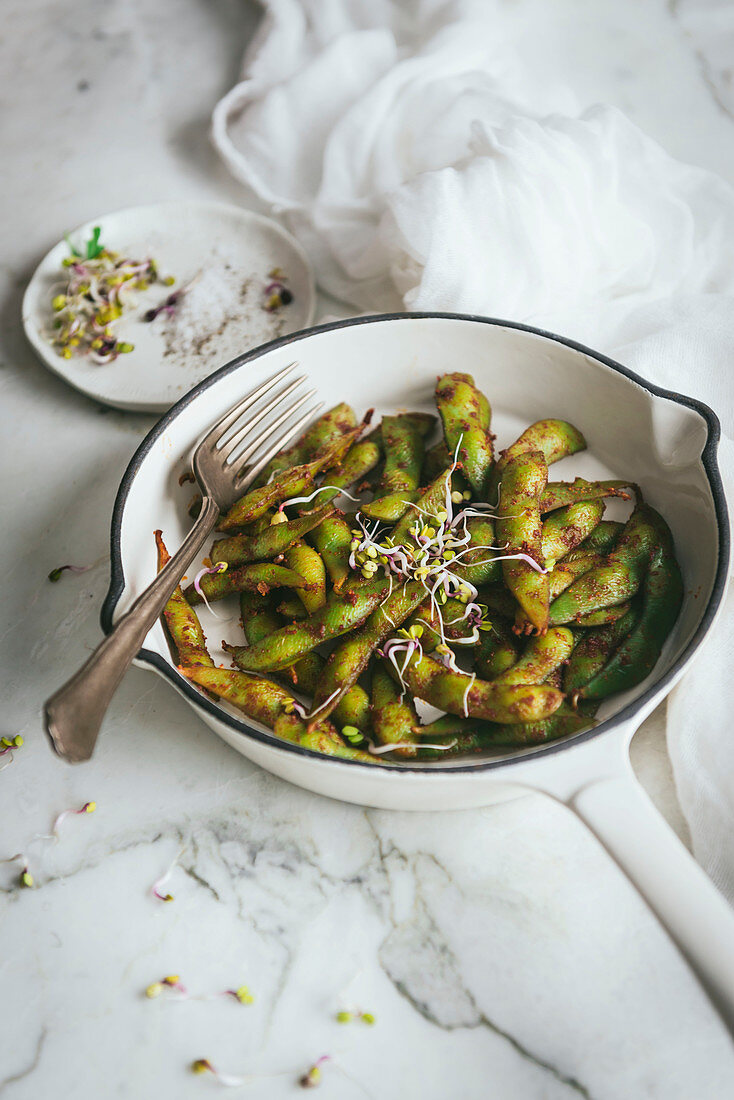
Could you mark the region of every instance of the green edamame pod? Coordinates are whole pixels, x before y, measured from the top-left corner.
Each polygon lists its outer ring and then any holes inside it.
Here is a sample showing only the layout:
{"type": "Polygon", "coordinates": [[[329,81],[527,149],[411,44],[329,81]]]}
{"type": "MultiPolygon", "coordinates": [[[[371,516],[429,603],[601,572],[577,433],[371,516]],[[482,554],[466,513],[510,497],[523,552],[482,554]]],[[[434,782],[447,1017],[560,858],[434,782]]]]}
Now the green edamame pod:
{"type": "Polygon", "coordinates": [[[323,470],[341,463],[347,452],[363,430],[364,423],[347,432],[319,452],[318,456],[305,464],[279,471],[268,484],[247,491],[219,521],[219,530],[228,531],[246,526],[269,509],[284,503],[291,498],[303,495],[309,495],[313,488],[315,476],[323,470]]]}
{"type": "Polygon", "coordinates": [[[256,645],[249,647],[225,647],[232,655],[237,665],[246,671],[263,671],[283,669],[294,663],[321,643],[340,636],[362,624],[388,593],[389,583],[387,578],[380,576],[367,581],[356,582],[352,588],[338,595],[334,593],[328,598],[326,604],[305,621],[287,624],[256,645]]]}
{"type": "Polygon", "coordinates": [[[310,532],[308,540],[320,554],[325,567],[334,588],[339,591],[350,574],[349,559],[352,536],[350,526],[342,514],[336,513],[326,519],[316,528],[310,532]]]}
{"type": "Polygon", "coordinates": [[[419,748],[418,759],[437,759],[485,749],[503,747],[510,748],[545,743],[565,737],[594,725],[593,715],[588,708],[585,712],[576,711],[565,701],[550,718],[530,723],[502,724],[445,716],[423,727],[420,732],[421,738],[439,742],[441,738],[456,739],[456,747],[444,751],[419,748]]]}
{"type": "Polygon", "coordinates": [[[628,690],[643,681],[658,662],[664,643],[678,618],[683,598],[683,585],[679,566],[667,547],[658,548],[643,584],[642,595],[642,608],[638,622],[620,644],[607,664],[581,690],[581,696],[590,699],[601,699],[610,694],[628,690]]]}
{"type": "Polygon", "coordinates": [[[539,499],[546,484],[547,469],[544,457],[540,451],[527,451],[509,459],[505,464],[500,485],[499,517],[496,524],[499,543],[508,545],[503,553],[509,555],[523,553],[538,562],[535,569],[524,560],[503,560],[502,567],[505,583],[515,597],[530,624],[540,633],[548,626],[549,582],[542,565],[542,530],[539,507],[539,499]]]}
{"type": "Polygon", "coordinates": [[[577,548],[599,523],[604,511],[604,503],[598,500],[583,501],[555,510],[546,517],[542,524],[541,547],[544,560],[551,567],[559,560],[577,548]]]}
{"type": "Polygon", "coordinates": [[[214,543],[210,555],[213,563],[226,562],[231,565],[271,559],[285,552],[291,546],[333,513],[333,508],[325,508],[282,523],[271,524],[257,534],[242,534],[219,540],[214,543]]]}
{"type": "Polygon", "coordinates": [[[430,657],[413,655],[404,673],[406,683],[413,696],[449,713],[484,719],[496,722],[513,724],[540,720],[548,717],[556,711],[563,700],[562,692],[544,685],[510,685],[480,680],[463,673],[452,672],[430,657]]]}
{"type": "Polygon", "coordinates": [[[416,609],[425,598],[425,588],[419,582],[412,582],[394,590],[371,613],[362,626],[339,644],[330,654],[314,694],[312,713],[327,717],[366,668],[374,652],[416,609]]]}
{"type": "Polygon", "coordinates": [[[260,594],[256,594],[250,591],[241,591],[240,596],[240,609],[242,625],[248,645],[253,645],[279,628],[282,624],[281,616],[273,609],[268,599],[264,599],[260,594]]]}
{"type": "Polygon", "coordinates": [[[444,439],[426,450],[422,469],[421,482],[425,484],[434,480],[444,470],[452,464],[452,456],[449,452],[444,439]]]}
{"type": "Polygon", "coordinates": [[[377,520],[383,523],[395,523],[407,513],[414,517],[416,513],[410,509],[410,504],[419,500],[421,493],[417,490],[412,491],[403,491],[382,496],[362,505],[359,510],[371,520],[377,520]]]}
{"type": "Polygon", "coordinates": [[[565,691],[569,693],[574,692],[583,687],[601,671],[616,648],[629,633],[637,621],[638,613],[635,609],[629,608],[623,617],[607,625],[586,631],[576,645],[567,665],[564,670],[563,685],[565,691]]]}
{"type": "Polygon", "coordinates": [[[608,554],[604,564],[580,577],[554,601],[551,608],[549,622],[556,625],[572,621],[578,616],[623,603],[630,599],[638,589],[652,556],[658,546],[673,547],[669,529],[658,513],[648,505],[640,504],[634,510],[617,541],[614,549],[608,554]]]}
{"type": "Polygon", "coordinates": [[[446,517],[446,501],[447,485],[451,477],[451,466],[441,471],[428,487],[420,493],[416,494],[414,502],[415,507],[408,506],[391,534],[392,541],[394,545],[407,543],[416,524],[420,527],[427,523],[435,526],[446,517]]]}
{"type": "Polygon", "coordinates": [[[277,613],[284,619],[288,621],[303,621],[308,617],[308,613],[302,602],[298,597],[295,592],[290,592],[284,591],[281,598],[277,604],[276,609],[277,613]]]}
{"type": "Polygon", "coordinates": [[[573,622],[586,614],[627,602],[637,591],[640,581],[639,576],[626,565],[619,563],[613,563],[600,566],[585,573],[571,584],[565,591],[554,600],[550,607],[549,624],[554,626],[573,622]]]}
{"type": "Polygon", "coordinates": [[[576,617],[574,625],[586,628],[601,626],[616,622],[619,619],[623,618],[630,609],[630,602],[612,606],[582,615],[576,617]]]}
{"type": "MultiPolygon", "coordinates": [[[[200,586],[207,599],[211,602],[246,589],[266,595],[271,588],[289,587],[299,589],[307,583],[299,574],[288,568],[268,563],[257,563],[234,568],[228,568],[226,572],[206,575],[200,580],[200,586]]],[[[185,591],[186,597],[192,605],[203,603],[203,598],[191,584],[185,591]]]]}
{"type": "Polygon", "coordinates": [[[566,560],[570,560],[578,555],[593,551],[603,555],[611,552],[624,528],[624,524],[617,521],[602,520],[583,542],[566,560]]]}
{"type": "Polygon", "coordinates": [[[384,467],[378,492],[380,496],[391,495],[418,489],[424,450],[423,436],[413,421],[403,416],[387,416],[382,419],[382,438],[385,455],[384,467]]]}
{"type": "MultiPolygon", "coordinates": [[[[377,466],[380,456],[380,449],[375,443],[368,440],[362,440],[355,443],[348,452],[340,465],[325,471],[323,480],[324,484],[315,500],[320,507],[337,497],[341,489],[345,490],[356,483],[361,481],[377,466]]],[[[306,504],[302,507],[309,507],[313,508],[316,504],[306,504]]]]}
{"type": "MultiPolygon", "coordinates": [[[[208,653],[205,636],[197,615],[188,602],[180,586],[176,587],[164,608],[163,615],[169,637],[176,650],[179,665],[192,666],[213,666],[214,662],[208,653]]],[[[154,532],[158,555],[158,572],[162,569],[171,558],[165,546],[160,529],[154,532]]]]}
{"type": "Polygon", "coordinates": [[[285,553],[285,561],[288,567],[301,576],[306,583],[297,589],[297,595],[303,604],[308,614],[312,614],[326,604],[326,573],[324,564],[318,552],[302,540],[293,544],[285,553]]]}
{"type": "Polygon", "coordinates": [[[357,419],[352,408],[343,402],[326,412],[310,425],[295,443],[285,451],[281,451],[270,460],[255,481],[255,487],[266,485],[272,475],[279,470],[285,470],[309,461],[353,428],[357,428],[357,419]]]}
{"type": "Polygon", "coordinates": [[[571,631],[562,627],[550,627],[544,635],[536,636],[530,639],[522,655],[514,665],[494,678],[494,682],[508,684],[540,684],[556,669],[560,667],[571,655],[574,645],[574,638],[571,631]]]}
{"type": "Polygon", "coordinates": [[[317,753],[345,759],[361,761],[365,763],[378,764],[385,763],[379,758],[346,744],[341,740],[332,724],[327,721],[318,722],[311,727],[294,713],[290,714],[282,713],[276,719],[273,731],[277,736],[317,753]]]}
{"type": "Polygon", "coordinates": [[[565,558],[554,567],[548,575],[549,583],[549,596],[552,601],[565,590],[579,577],[603,564],[605,560],[601,554],[591,551],[584,552],[576,551],[565,558]]]}
{"type": "Polygon", "coordinates": [[[577,477],[573,482],[549,482],[544,490],[540,500],[540,509],[542,514],[583,501],[597,500],[607,497],[616,497],[626,500],[630,499],[630,495],[626,490],[632,487],[626,481],[612,480],[590,482],[577,477]]]}
{"type": "Polygon", "coordinates": [[[492,614],[491,619],[491,630],[481,630],[479,646],[476,652],[475,661],[475,667],[479,676],[486,680],[492,680],[513,666],[517,662],[518,653],[516,637],[513,633],[509,622],[501,616],[492,614]]]}
{"type": "Polygon", "coordinates": [[[182,667],[180,671],[190,680],[233,705],[250,717],[273,729],[278,716],[282,713],[284,708],[293,702],[293,696],[280,685],[263,677],[253,677],[237,670],[217,668],[182,667]]]}
{"type": "Polygon", "coordinates": [[[380,745],[393,744],[397,755],[408,757],[417,755],[415,745],[419,739],[415,729],[418,724],[418,718],[414,703],[406,694],[401,697],[395,682],[382,664],[378,662],[373,669],[371,687],[372,723],[376,739],[380,745]]]}
{"type": "Polygon", "coordinates": [[[490,431],[491,410],[487,399],[478,389],[471,375],[456,372],[442,376],[436,386],[436,403],[443,425],[445,442],[449,453],[452,457],[457,453],[463,470],[477,498],[483,501],[493,461],[493,438],[490,431]]]}
{"type": "MultiPolygon", "coordinates": [[[[424,440],[431,434],[436,423],[436,416],[429,413],[413,412],[397,414],[399,418],[409,422],[424,440]]],[[[368,440],[375,443],[381,450],[384,450],[382,431],[382,423],[379,423],[367,436],[368,440]]]]}

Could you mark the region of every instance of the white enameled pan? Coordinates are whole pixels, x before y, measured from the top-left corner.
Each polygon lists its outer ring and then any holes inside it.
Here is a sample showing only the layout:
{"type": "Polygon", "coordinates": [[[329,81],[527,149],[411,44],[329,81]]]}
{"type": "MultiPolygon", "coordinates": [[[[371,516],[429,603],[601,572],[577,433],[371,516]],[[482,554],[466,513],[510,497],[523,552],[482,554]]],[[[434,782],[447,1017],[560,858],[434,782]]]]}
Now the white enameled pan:
{"type": "MultiPolygon", "coordinates": [[[[353,319],[297,333],[240,356],[195,387],[163,417],[137,450],[121,484],[113,516],[111,585],[102,613],[106,630],[149,582],[156,568],[152,529],[161,527],[170,550],[177,548],[190,522],[186,508],[191,494],[178,486],[195,442],[228,407],[257,383],[295,359],[327,405],[347,399],[359,413],[374,405],[378,414],[401,409],[432,410],[436,375],[455,370],[470,372],[491,401],[498,446],[507,446],[529,422],[552,415],[570,420],[585,433],[589,450],[554,467],[553,478],[596,477],[627,478],[644,486],[645,497],[671,524],[687,592],[681,616],[652,675],[634,690],[604,703],[596,728],[545,746],[431,764],[377,766],[324,757],[282,741],[228,706],[209,701],[177,672],[160,624],[150,631],[137,662],[165,677],[220,737],[260,766],[297,785],[334,798],[389,809],[438,810],[480,806],[532,788],[564,802],[590,827],[635,883],[676,940],[727,1019],[734,1027],[734,914],[649,801],[632,774],[627,747],[637,727],[680,678],[715,620],[723,595],[730,547],[726,508],[716,461],[718,422],[711,410],[695,400],[662,390],[601,355],[565,339],[520,325],[485,318],[440,314],[407,314],[353,319]]],[[[201,616],[210,639],[239,635],[234,610],[231,626],[201,616]]],[[[225,658],[214,646],[214,660],[225,658]]]]}

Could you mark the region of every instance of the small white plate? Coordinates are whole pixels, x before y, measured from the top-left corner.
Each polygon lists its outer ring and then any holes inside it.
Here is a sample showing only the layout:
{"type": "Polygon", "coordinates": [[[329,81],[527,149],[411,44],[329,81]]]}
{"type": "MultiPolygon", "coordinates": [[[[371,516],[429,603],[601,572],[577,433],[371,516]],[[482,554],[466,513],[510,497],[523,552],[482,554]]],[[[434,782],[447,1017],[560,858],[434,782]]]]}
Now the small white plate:
{"type": "Polygon", "coordinates": [[[94,226],[101,226],[101,243],[133,259],[154,258],[162,275],[174,275],[175,282],[170,288],[159,283],[137,296],[137,305],[115,325],[116,338],[134,344],[134,350],[105,365],[97,365],[86,355],[64,360],[48,340],[54,316],[50,302],[63,277],[62,260],[70,254],[66,241],[59,242],[39,264],[26,290],[21,311],[28,340],[46,365],[77,389],[100,402],[128,410],[162,412],[213,371],[240,354],[277,337],[308,327],[313,318],[315,299],[312,271],[301,246],[275,222],[239,207],[204,201],[177,201],[125,209],[87,222],[68,235],[77,248],[89,238],[94,226]],[[274,267],[284,271],[293,301],[272,314],[263,308],[265,286],[274,267]],[[187,304],[184,296],[172,319],[161,313],[152,323],[141,320],[146,310],[161,305],[168,295],[202,273],[187,304]],[[192,312],[197,301],[202,309],[192,312]]]}

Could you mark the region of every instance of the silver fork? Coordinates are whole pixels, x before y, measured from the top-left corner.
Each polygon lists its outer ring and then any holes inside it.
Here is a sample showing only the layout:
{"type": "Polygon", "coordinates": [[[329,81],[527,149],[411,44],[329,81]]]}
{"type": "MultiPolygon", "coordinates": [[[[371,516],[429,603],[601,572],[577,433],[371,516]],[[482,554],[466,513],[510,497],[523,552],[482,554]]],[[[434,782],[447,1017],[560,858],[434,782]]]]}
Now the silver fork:
{"type": "Polygon", "coordinates": [[[136,600],[80,670],[44,704],[45,726],[56,752],[70,763],[83,762],[91,757],[105,712],[125,673],[191,562],[198,556],[216,524],[221,511],[225,511],[240,497],[274,455],[289,443],[323,404],[316,404],[288,425],[294,415],[317,391],[308,390],[285,407],[285,400],[299,388],[305,377],[296,377],[272,397],[272,390],[298,365],[294,362],[260,385],[223,416],[199,443],[193,455],[193,469],[203,496],[199,517],[177,552],[136,600]],[[252,429],[276,411],[276,415],[251,439],[252,429]],[[240,418],[249,408],[255,411],[241,424],[240,418]],[[278,435],[278,429],[285,424],[289,426],[278,435]]]}

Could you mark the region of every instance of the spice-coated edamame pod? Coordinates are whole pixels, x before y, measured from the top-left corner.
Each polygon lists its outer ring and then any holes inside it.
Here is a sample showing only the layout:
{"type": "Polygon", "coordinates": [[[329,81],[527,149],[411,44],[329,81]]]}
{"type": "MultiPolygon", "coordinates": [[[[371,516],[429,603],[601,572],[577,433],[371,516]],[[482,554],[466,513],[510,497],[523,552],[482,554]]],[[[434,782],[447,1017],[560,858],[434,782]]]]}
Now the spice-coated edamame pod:
{"type": "Polygon", "coordinates": [[[271,728],[275,725],[276,719],[293,700],[291,693],[285,688],[271,680],[261,677],[254,677],[237,670],[217,668],[181,667],[180,670],[186,677],[205,689],[232,704],[248,716],[271,728]]]}
{"type": "Polygon", "coordinates": [[[298,440],[289,448],[274,456],[256,479],[255,487],[266,484],[275,472],[308,462],[341,437],[357,426],[357,420],[352,408],[347,403],[340,403],[325,413],[309,426],[298,440]]]}
{"type": "Polygon", "coordinates": [[[507,555],[523,553],[534,559],[538,564],[536,569],[523,560],[506,560],[502,562],[504,580],[531,624],[540,633],[548,626],[549,584],[542,562],[542,529],[539,507],[539,499],[546,484],[547,469],[544,457],[538,450],[524,452],[510,459],[505,465],[500,486],[499,517],[496,524],[498,541],[508,547],[502,552],[507,555]]]}
{"type": "Polygon", "coordinates": [[[313,489],[315,476],[324,469],[340,464],[348,450],[358,438],[364,427],[364,422],[343,435],[320,452],[316,458],[305,464],[278,471],[268,484],[249,490],[232,506],[225,516],[221,518],[218,526],[220,530],[228,531],[246,526],[269,509],[281,504],[294,497],[310,494],[313,489]]]}
{"type": "Polygon", "coordinates": [[[540,720],[549,717],[557,710],[564,698],[560,691],[544,685],[510,685],[484,681],[463,673],[453,672],[430,657],[414,655],[408,663],[404,676],[407,685],[413,696],[449,713],[513,724],[540,720]]]}
{"type": "Polygon", "coordinates": [[[491,614],[491,630],[481,630],[479,644],[475,657],[475,667],[479,676],[486,680],[492,680],[515,664],[518,656],[517,639],[512,630],[508,620],[499,615],[491,614]]]}
{"type": "Polygon", "coordinates": [[[285,552],[291,546],[333,513],[333,508],[325,508],[282,523],[271,524],[259,533],[237,535],[215,541],[210,554],[213,563],[223,562],[234,565],[271,559],[285,552]]]}
{"type": "Polygon", "coordinates": [[[602,565],[585,573],[552,602],[550,607],[549,618],[550,625],[560,625],[574,622],[580,617],[596,611],[627,602],[637,591],[640,581],[639,575],[621,562],[602,565]]]}
{"type": "MultiPolygon", "coordinates": [[[[338,727],[353,726],[366,735],[372,730],[369,694],[356,682],[340,701],[331,716],[338,727]]],[[[326,659],[314,650],[307,654],[283,672],[282,676],[288,678],[297,690],[307,696],[313,696],[326,659]]]]}
{"type": "Polygon", "coordinates": [[[373,610],[362,626],[339,644],[330,654],[314,694],[312,712],[320,716],[329,714],[366,668],[372,656],[385,639],[395,632],[416,609],[425,598],[425,588],[419,582],[412,582],[392,591],[382,603],[373,610]]]}
{"type": "Polygon", "coordinates": [[[549,583],[549,596],[552,601],[565,590],[579,577],[603,564],[604,558],[601,553],[590,551],[583,552],[577,551],[565,558],[556,565],[548,575],[549,583]]]}
{"type": "Polygon", "coordinates": [[[378,520],[383,523],[396,523],[407,513],[413,516],[417,514],[410,508],[410,504],[419,501],[420,494],[418,490],[409,491],[405,490],[379,497],[370,502],[361,505],[360,511],[371,520],[378,520]]]}
{"type": "Polygon", "coordinates": [[[614,651],[635,625],[639,612],[633,608],[629,608],[623,617],[610,624],[585,631],[576,645],[567,665],[564,670],[563,685],[565,691],[571,693],[583,687],[598,673],[602,670],[614,651]]]}
{"type": "Polygon", "coordinates": [[[350,548],[352,537],[350,525],[341,513],[335,513],[310,532],[308,540],[320,554],[333,587],[337,590],[341,588],[351,572],[349,564],[350,548]]]}
{"type": "Polygon", "coordinates": [[[578,502],[552,512],[542,522],[541,548],[545,562],[550,567],[578,547],[599,523],[604,511],[604,503],[598,500],[578,502]]]}
{"type": "MultiPolygon", "coordinates": [[[[171,640],[176,649],[179,664],[213,666],[213,662],[207,649],[205,636],[197,615],[188,602],[180,586],[176,587],[164,608],[163,617],[171,640]]],[[[158,554],[158,571],[162,569],[171,558],[165,546],[160,529],[154,532],[158,554]]]]}
{"type": "Polygon", "coordinates": [[[274,727],[274,734],[309,750],[330,756],[372,764],[385,763],[378,757],[372,756],[364,751],[346,744],[341,740],[332,724],[327,721],[318,722],[312,728],[295,714],[282,713],[277,717],[274,727]]]}
{"type": "Polygon", "coordinates": [[[493,462],[493,438],[490,431],[491,410],[487,399],[478,389],[471,375],[457,372],[440,377],[436,387],[436,403],[443,425],[445,442],[451,456],[457,454],[466,477],[478,499],[483,500],[493,462]]]}
{"type": "Polygon", "coordinates": [[[574,645],[574,637],[569,629],[562,627],[552,627],[543,635],[534,637],[529,640],[522,655],[514,665],[495,677],[494,683],[517,684],[540,684],[556,669],[560,667],[571,655],[574,645]]]}
{"type": "Polygon", "coordinates": [[[607,554],[611,552],[623,530],[625,525],[619,521],[602,520],[577,549],[570,554],[566,560],[570,560],[578,555],[592,551],[602,554],[607,554]]]}
{"type": "Polygon", "coordinates": [[[424,484],[431,482],[445,469],[451,465],[453,456],[449,452],[444,439],[441,439],[439,442],[426,450],[424,460],[421,477],[421,482],[424,484]]]}
{"type": "Polygon", "coordinates": [[[411,538],[411,533],[416,526],[421,527],[425,524],[438,524],[440,516],[446,516],[446,504],[447,482],[450,490],[451,466],[441,470],[426,489],[416,495],[411,502],[415,507],[408,506],[391,534],[391,538],[394,545],[408,543],[411,538]]]}
{"type": "MultiPolygon", "coordinates": [[[[436,416],[429,413],[413,412],[397,414],[398,418],[409,422],[414,429],[425,439],[431,434],[436,423],[436,416]]],[[[384,447],[382,431],[382,421],[367,436],[368,440],[375,443],[382,451],[384,447]]]]}
{"type": "Polygon", "coordinates": [[[400,746],[394,750],[397,755],[409,757],[416,755],[415,745],[419,738],[414,729],[419,722],[413,701],[405,694],[401,699],[399,690],[393,679],[381,663],[377,661],[372,672],[371,691],[372,724],[377,742],[384,745],[391,744],[400,746]]]}
{"type": "MultiPolygon", "coordinates": [[[[246,589],[266,595],[271,589],[284,587],[301,588],[307,583],[301,576],[290,569],[277,565],[263,562],[246,565],[235,568],[228,568],[225,573],[209,574],[201,578],[200,585],[202,591],[210,602],[218,600],[246,589]]],[[[186,597],[192,605],[203,603],[203,598],[191,584],[185,591],[186,597]]]]}
{"type": "Polygon", "coordinates": [[[549,482],[543,492],[540,502],[541,513],[547,513],[579,502],[600,499],[607,497],[617,497],[626,501],[631,497],[627,491],[630,487],[628,483],[620,480],[611,480],[591,482],[581,478],[577,478],[572,482],[549,482]]]}
{"type": "Polygon", "coordinates": [[[586,628],[596,627],[609,624],[615,622],[619,619],[623,618],[630,608],[631,604],[627,602],[622,604],[600,609],[577,617],[575,621],[574,625],[586,628]]]}
{"type": "Polygon", "coordinates": [[[582,697],[590,699],[601,699],[613,693],[629,690],[647,677],[659,659],[663,646],[679,615],[683,597],[683,586],[679,565],[666,547],[660,547],[656,553],[643,585],[642,608],[638,622],[623,640],[607,664],[581,690],[582,697]]]}
{"type": "Polygon", "coordinates": [[[332,593],[324,606],[306,620],[285,625],[253,647],[226,647],[238,665],[246,671],[266,671],[286,668],[321,643],[337,637],[361,625],[388,593],[389,583],[387,578],[381,576],[368,581],[362,581],[340,595],[332,593]]]}
{"type": "Polygon", "coordinates": [[[243,628],[248,645],[253,645],[282,626],[282,618],[273,608],[269,599],[263,597],[258,593],[244,590],[239,595],[241,620],[243,628]]]}
{"type": "Polygon", "coordinates": [[[418,490],[424,451],[423,436],[413,421],[403,416],[385,416],[381,421],[383,447],[385,455],[384,466],[378,491],[379,497],[418,490]]]}
{"type": "Polygon", "coordinates": [[[639,504],[633,512],[618,539],[614,548],[607,556],[603,564],[580,577],[552,603],[549,621],[555,625],[570,622],[578,616],[623,603],[632,597],[639,587],[650,561],[658,546],[662,545],[667,549],[672,549],[672,538],[669,529],[657,512],[646,504],[639,504]]]}
{"type": "Polygon", "coordinates": [[[410,619],[410,625],[418,625],[424,627],[420,639],[424,652],[431,652],[444,641],[441,632],[441,623],[443,623],[445,639],[456,642],[466,648],[478,644],[478,639],[474,638],[476,632],[466,617],[466,605],[454,598],[450,598],[442,605],[440,619],[436,608],[432,606],[432,600],[425,598],[410,619]]]}
{"type": "Polygon", "coordinates": [[[593,716],[588,709],[584,712],[575,710],[565,701],[550,718],[536,722],[505,725],[460,718],[456,719],[448,715],[422,728],[420,732],[422,738],[438,741],[442,737],[457,740],[457,745],[448,751],[419,749],[418,759],[435,759],[467,752],[475,752],[494,747],[521,747],[529,745],[546,743],[575,733],[594,725],[593,716]]]}
{"type": "Polygon", "coordinates": [[[361,481],[377,466],[381,452],[376,444],[368,440],[361,440],[353,444],[340,465],[324,471],[324,485],[314,499],[314,503],[303,503],[301,509],[320,507],[337,497],[340,492],[361,481]]]}
{"type": "Polygon", "coordinates": [[[285,552],[285,562],[288,568],[303,577],[305,584],[297,590],[297,595],[303,604],[308,614],[312,614],[326,603],[326,573],[324,564],[318,552],[306,543],[301,540],[293,545],[285,552]]]}

